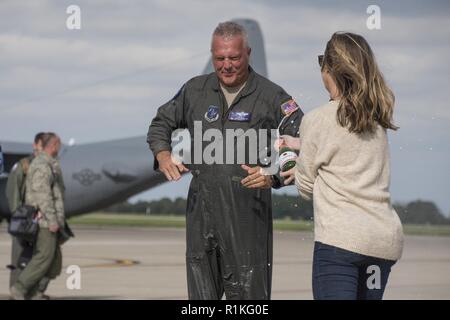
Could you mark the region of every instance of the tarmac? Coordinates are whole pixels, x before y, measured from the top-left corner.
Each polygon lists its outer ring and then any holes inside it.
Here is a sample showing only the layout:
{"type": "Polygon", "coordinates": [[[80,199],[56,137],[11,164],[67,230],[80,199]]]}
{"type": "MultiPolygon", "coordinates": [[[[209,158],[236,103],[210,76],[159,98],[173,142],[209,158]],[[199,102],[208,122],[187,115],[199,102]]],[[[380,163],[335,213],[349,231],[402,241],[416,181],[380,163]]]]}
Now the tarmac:
{"type": "MultiPolygon", "coordinates": [[[[76,237],[63,245],[63,273],[51,283],[47,292],[53,299],[187,299],[185,256],[185,230],[168,228],[91,227],[73,227],[76,237]],[[73,270],[80,270],[79,289],[75,280],[73,270]]],[[[406,236],[403,258],[393,267],[385,294],[384,299],[450,299],[450,237],[406,236]]],[[[311,277],[312,263],[313,235],[307,232],[274,231],[274,259],[272,293],[272,299],[312,299],[311,277]]],[[[0,299],[9,299],[9,270],[5,268],[10,262],[11,239],[3,224],[0,228],[0,299]]]]}

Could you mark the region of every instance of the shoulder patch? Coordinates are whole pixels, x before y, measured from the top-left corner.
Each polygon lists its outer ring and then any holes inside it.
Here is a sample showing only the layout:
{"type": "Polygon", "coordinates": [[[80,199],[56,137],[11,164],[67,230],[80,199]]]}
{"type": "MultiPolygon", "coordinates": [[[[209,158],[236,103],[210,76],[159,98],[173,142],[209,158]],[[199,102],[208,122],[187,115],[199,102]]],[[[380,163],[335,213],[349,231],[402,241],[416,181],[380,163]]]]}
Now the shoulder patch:
{"type": "Polygon", "coordinates": [[[171,100],[172,101],[179,97],[184,90],[185,86],[185,83],[178,91],[175,95],[171,100]]]}
{"type": "Polygon", "coordinates": [[[17,168],[19,163],[17,161],[13,166],[11,170],[11,172],[15,171],[17,168]]]}
{"type": "Polygon", "coordinates": [[[294,112],[299,109],[299,107],[297,103],[296,103],[294,99],[292,99],[285,102],[281,105],[281,110],[283,115],[288,115],[294,112]]]}

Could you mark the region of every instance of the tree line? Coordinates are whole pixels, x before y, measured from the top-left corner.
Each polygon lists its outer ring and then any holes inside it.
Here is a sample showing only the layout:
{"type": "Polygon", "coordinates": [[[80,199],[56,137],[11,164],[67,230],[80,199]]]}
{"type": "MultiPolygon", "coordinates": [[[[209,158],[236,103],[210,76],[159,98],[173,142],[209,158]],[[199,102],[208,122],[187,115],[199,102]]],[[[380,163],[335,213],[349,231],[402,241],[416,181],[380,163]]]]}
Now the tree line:
{"type": "MultiPolygon", "coordinates": [[[[158,200],[148,201],[139,201],[135,203],[123,202],[112,206],[104,211],[114,213],[129,213],[153,215],[185,215],[186,206],[187,200],[180,197],[173,200],[169,198],[163,198],[158,200]]],[[[402,222],[406,224],[450,224],[450,219],[442,214],[439,209],[433,202],[429,201],[416,200],[406,204],[398,203],[393,205],[402,222]]],[[[273,194],[272,197],[274,219],[279,219],[288,218],[294,220],[313,220],[313,207],[312,202],[301,200],[298,196],[283,194],[284,195],[273,194]]]]}

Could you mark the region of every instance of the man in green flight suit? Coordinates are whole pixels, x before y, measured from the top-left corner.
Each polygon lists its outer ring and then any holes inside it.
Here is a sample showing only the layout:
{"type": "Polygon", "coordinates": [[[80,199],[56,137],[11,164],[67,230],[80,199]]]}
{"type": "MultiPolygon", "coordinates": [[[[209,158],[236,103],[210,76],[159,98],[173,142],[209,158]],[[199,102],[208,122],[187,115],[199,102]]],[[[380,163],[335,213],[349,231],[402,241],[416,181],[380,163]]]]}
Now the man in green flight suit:
{"type": "Polygon", "coordinates": [[[58,231],[64,228],[65,224],[64,203],[64,188],[59,161],[56,159],[61,145],[60,139],[55,133],[47,133],[42,140],[42,146],[43,150],[38,154],[30,165],[26,179],[26,184],[25,203],[38,209],[39,230],[32,257],[30,261],[20,275],[15,283],[10,290],[12,299],[21,300],[33,295],[39,288],[45,290],[50,280],[55,278],[61,273],[62,265],[62,257],[58,235],[58,231]]]}
{"type": "MultiPolygon", "coordinates": [[[[43,131],[35,135],[33,146],[33,152],[30,156],[23,158],[13,165],[10,174],[9,172],[6,188],[6,195],[10,212],[12,213],[25,203],[25,181],[28,170],[31,163],[38,153],[42,151],[42,139],[45,134],[43,131]]],[[[11,270],[9,287],[13,286],[19,275],[31,257],[33,248],[33,244],[13,236],[12,239],[11,264],[9,267],[11,270]]]]}
{"type": "Polygon", "coordinates": [[[225,22],[218,25],[213,34],[211,48],[214,73],[191,78],[169,102],[160,107],[149,128],[147,140],[155,158],[155,166],[171,181],[179,180],[183,172],[190,171],[193,176],[189,190],[186,217],[186,262],[189,299],[221,299],[224,293],[227,299],[270,299],[272,268],[272,215],[271,188],[279,188],[285,184],[278,173],[265,174],[263,168],[269,165],[266,158],[250,162],[272,147],[260,137],[255,143],[239,144],[246,134],[256,137],[267,136],[267,132],[278,131],[282,134],[297,136],[303,113],[293,99],[284,89],[255,72],[249,64],[250,52],[247,33],[243,27],[233,22],[225,22]],[[172,155],[172,134],[175,130],[188,128],[195,163],[174,161],[172,155]],[[213,133],[219,147],[215,153],[216,161],[202,160],[202,155],[208,152],[209,145],[200,138],[213,133]],[[224,152],[219,146],[231,147],[224,152]]]}

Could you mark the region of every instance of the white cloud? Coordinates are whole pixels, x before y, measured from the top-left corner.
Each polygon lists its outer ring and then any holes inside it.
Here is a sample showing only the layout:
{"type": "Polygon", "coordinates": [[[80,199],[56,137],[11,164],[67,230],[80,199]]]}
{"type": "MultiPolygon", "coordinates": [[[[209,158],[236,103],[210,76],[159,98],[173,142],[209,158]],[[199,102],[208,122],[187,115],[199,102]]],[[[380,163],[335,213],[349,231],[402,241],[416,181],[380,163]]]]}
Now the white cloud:
{"type": "Polygon", "coordinates": [[[2,51],[3,63],[26,65],[44,65],[49,68],[58,68],[75,69],[82,68],[109,69],[113,68],[113,71],[119,72],[148,67],[152,65],[159,65],[171,61],[186,59],[194,54],[182,47],[153,47],[148,44],[128,44],[120,46],[111,43],[107,43],[100,41],[89,41],[68,39],[63,37],[59,38],[50,38],[9,34],[4,34],[0,36],[0,47],[2,51]]]}

